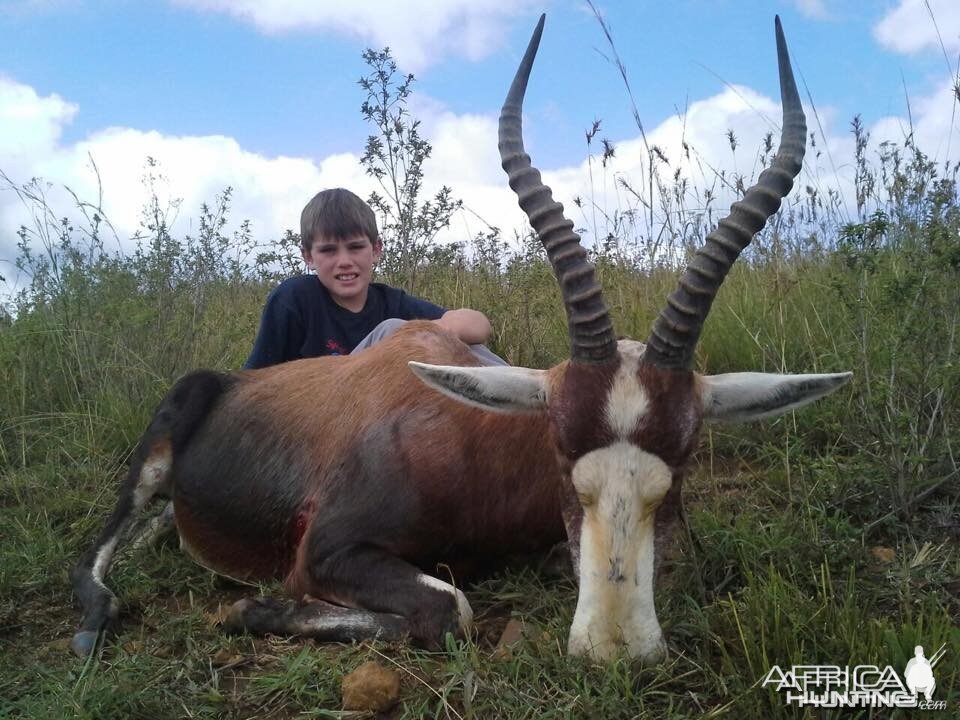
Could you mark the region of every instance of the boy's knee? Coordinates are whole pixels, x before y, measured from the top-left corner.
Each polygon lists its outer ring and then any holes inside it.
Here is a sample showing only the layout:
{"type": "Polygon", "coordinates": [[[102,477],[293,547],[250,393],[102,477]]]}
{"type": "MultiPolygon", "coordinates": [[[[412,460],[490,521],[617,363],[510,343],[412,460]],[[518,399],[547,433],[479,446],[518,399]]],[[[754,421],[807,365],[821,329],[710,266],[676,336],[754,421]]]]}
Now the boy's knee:
{"type": "Polygon", "coordinates": [[[486,345],[480,344],[472,344],[469,347],[474,356],[477,357],[484,366],[510,366],[507,362],[491,351],[486,345]]]}
{"type": "Polygon", "coordinates": [[[354,354],[366,349],[388,337],[398,330],[401,327],[407,323],[405,319],[389,318],[378,324],[354,349],[351,354],[354,354]]]}
{"type": "Polygon", "coordinates": [[[394,332],[409,321],[397,318],[389,318],[378,324],[370,334],[379,334],[383,337],[394,332]]]}

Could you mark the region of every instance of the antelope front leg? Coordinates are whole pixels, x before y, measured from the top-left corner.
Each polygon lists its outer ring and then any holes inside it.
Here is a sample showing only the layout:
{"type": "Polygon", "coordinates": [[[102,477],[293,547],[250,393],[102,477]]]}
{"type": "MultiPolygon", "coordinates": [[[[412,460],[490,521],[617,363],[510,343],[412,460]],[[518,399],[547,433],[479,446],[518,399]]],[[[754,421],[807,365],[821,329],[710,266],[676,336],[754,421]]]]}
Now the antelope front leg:
{"type": "Polygon", "coordinates": [[[407,632],[415,644],[432,649],[440,648],[447,631],[464,638],[472,631],[472,610],[463,592],[448,583],[426,574],[412,564],[373,545],[351,544],[330,553],[314,554],[306,566],[288,581],[288,586],[299,594],[303,593],[350,608],[402,618],[407,632]]]}
{"type": "Polygon", "coordinates": [[[345,643],[376,639],[396,642],[409,634],[409,623],[401,616],[344,607],[319,600],[309,599],[302,601],[261,596],[256,598],[240,600],[232,606],[224,626],[226,631],[232,633],[246,632],[259,636],[268,634],[305,637],[320,641],[345,643]]]}

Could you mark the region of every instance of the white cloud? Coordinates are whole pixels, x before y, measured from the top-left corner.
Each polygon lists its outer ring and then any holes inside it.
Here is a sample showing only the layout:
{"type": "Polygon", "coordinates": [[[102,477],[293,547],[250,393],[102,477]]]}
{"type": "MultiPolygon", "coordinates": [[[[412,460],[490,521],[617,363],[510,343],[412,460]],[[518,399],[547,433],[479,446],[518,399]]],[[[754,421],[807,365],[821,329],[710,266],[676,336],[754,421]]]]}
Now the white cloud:
{"type": "Polygon", "coordinates": [[[829,16],[824,0],[793,0],[794,4],[802,15],[809,18],[820,20],[828,18],[829,16]]]}
{"type": "MultiPolygon", "coordinates": [[[[324,187],[347,186],[364,197],[377,186],[364,172],[355,153],[338,153],[319,160],[284,156],[268,157],[243,149],[233,138],[221,136],[165,136],[155,131],[120,127],[102,129],[77,142],[63,143],[62,131],[82,109],[57,95],[41,96],[25,85],[0,77],[0,169],[20,183],[37,175],[51,182],[50,199],[58,216],[67,215],[74,203],[58,188],[66,184],[85,200],[96,199],[96,179],[88,164],[92,156],[99,170],[104,192],[104,210],[118,231],[123,249],[130,251],[129,236],[137,231],[148,192],[142,182],[147,156],[154,157],[167,181],[160,194],[183,200],[173,232],[178,238],[189,232],[202,202],[209,202],[228,185],[234,188],[232,222],[250,218],[255,239],[266,242],[297,226],[302,207],[313,194],[324,187]]],[[[777,131],[778,102],[743,86],[732,86],[717,95],[691,103],[685,117],[649,123],[648,142],[661,150],[667,162],[659,170],[669,184],[676,169],[690,185],[684,201],[695,210],[706,186],[722,197],[713,206],[722,213],[731,196],[716,179],[716,171],[743,175],[748,181],[760,172],[757,150],[765,134],[777,131]],[[732,129],[740,146],[734,154],[724,133],[732,129]]],[[[425,166],[425,193],[432,194],[444,183],[472,210],[509,237],[525,223],[499,166],[495,113],[456,115],[428,97],[417,109],[424,136],[433,143],[433,155],[425,166]]],[[[648,169],[648,151],[639,137],[617,140],[615,155],[605,170],[594,163],[592,186],[587,161],[566,167],[549,167],[538,161],[536,142],[527,147],[577,226],[592,227],[593,213],[575,208],[573,198],[594,199],[601,215],[641,206],[618,182],[621,177],[645,194],[648,169]]],[[[820,117],[829,137],[818,139],[819,150],[829,150],[819,160],[809,151],[800,183],[835,189],[850,197],[853,148],[845,117],[835,122],[828,108],[820,117]]],[[[946,85],[930,96],[913,100],[913,127],[917,144],[940,163],[960,156],[960,139],[951,124],[952,94],[946,85]]],[[[15,229],[31,219],[12,191],[0,191],[0,260],[11,261],[15,254],[15,229]]],[[[903,118],[889,117],[872,124],[873,148],[884,139],[902,141],[907,123],[903,118]]],[[[462,213],[441,240],[465,240],[485,227],[473,214],[462,213]]],[[[528,136],[536,138],[551,131],[542,126],[528,136]]],[[[3,263],[0,272],[10,278],[10,267],[3,263]]],[[[655,197],[656,219],[663,219],[655,197]]],[[[809,129],[818,127],[809,116],[809,129]]]]}
{"type": "Polygon", "coordinates": [[[0,75],[0,155],[4,160],[9,172],[29,162],[31,158],[57,144],[63,126],[70,123],[78,110],[77,106],[65,101],[56,94],[43,98],[39,97],[33,88],[26,86],[0,75]]]}
{"type": "Polygon", "coordinates": [[[885,47],[901,54],[911,54],[926,50],[940,51],[941,39],[947,53],[954,53],[960,50],[960,4],[954,0],[900,0],[899,4],[882,18],[874,28],[874,37],[885,47]]]}
{"type": "MultiPolygon", "coordinates": [[[[38,176],[52,184],[47,195],[56,216],[71,216],[74,204],[62,187],[67,186],[83,200],[97,200],[97,177],[90,166],[91,157],[96,165],[104,192],[103,209],[119,234],[123,250],[131,250],[128,238],[138,230],[142,210],[149,196],[143,181],[148,156],[158,161],[157,172],[166,179],[157,187],[161,201],[182,200],[176,233],[190,232],[188,223],[199,214],[200,203],[211,201],[229,185],[234,189],[232,219],[251,218],[256,237],[264,241],[280,236],[285,229],[298,227],[300,210],[312,194],[325,187],[345,185],[365,194],[372,186],[355,155],[346,153],[329,156],[319,163],[306,158],[268,157],[244,150],[234,139],[221,136],[165,136],[155,131],[109,127],[73,144],[60,143],[62,129],[69,124],[79,109],[55,95],[41,97],[31,88],[8,79],[0,79],[0,169],[17,184],[38,176]]],[[[16,229],[22,224],[31,225],[31,215],[10,188],[0,188],[0,259],[10,262],[15,254],[16,229]]],[[[0,272],[9,278],[10,269],[6,262],[0,272]]]]}
{"type": "MultiPolygon", "coordinates": [[[[141,214],[150,193],[144,182],[148,156],[158,163],[154,172],[163,177],[156,187],[162,206],[171,201],[181,201],[172,230],[179,237],[189,232],[203,202],[209,203],[228,186],[233,188],[231,227],[236,227],[242,219],[251,219],[254,237],[264,243],[281,236],[286,229],[298,230],[300,211],[312,195],[325,187],[346,186],[364,197],[379,186],[364,172],[357,154],[338,153],[316,161],[306,158],[265,156],[245,150],[232,138],[221,136],[167,136],[155,131],[117,127],[102,129],[75,143],[61,143],[62,132],[72,121],[80,109],[56,95],[40,96],[31,87],[0,77],[0,169],[17,184],[38,176],[50,184],[46,195],[56,216],[77,218],[73,200],[64,189],[65,185],[84,201],[96,201],[98,191],[97,172],[103,189],[103,210],[117,232],[121,248],[126,252],[133,250],[130,239],[140,228],[141,214]]],[[[502,176],[496,145],[496,121],[493,117],[451,114],[435,101],[419,106],[435,151],[425,167],[425,193],[432,194],[445,184],[452,186],[473,212],[509,231],[522,223],[522,215],[502,176]]],[[[31,225],[31,213],[9,187],[0,187],[0,273],[13,282],[11,264],[16,254],[16,231],[22,224],[31,225]]],[[[443,240],[464,240],[484,227],[472,214],[463,214],[444,235],[443,240]]]]}
{"type": "Polygon", "coordinates": [[[641,215],[639,226],[645,229],[651,217],[655,228],[667,221],[667,213],[655,189],[653,201],[649,199],[649,155],[647,147],[656,148],[662,161],[657,161],[657,173],[667,187],[673,187],[675,173],[689,184],[683,199],[683,208],[677,206],[677,199],[671,198],[670,212],[686,210],[688,218],[703,208],[704,189],[710,188],[715,197],[713,212],[723,213],[734,198],[732,187],[734,175],[742,175],[747,184],[761,171],[756,153],[766,133],[774,132],[774,146],[778,139],[779,104],[743,86],[733,86],[712,97],[691,103],[684,117],[671,116],[648,131],[646,145],[641,137],[631,138],[615,143],[615,155],[604,168],[595,158],[592,177],[586,161],[579,166],[544,172],[544,178],[564,204],[576,224],[592,232],[596,217],[597,234],[602,236],[609,226],[605,218],[629,210],[637,210],[641,215]],[[726,135],[727,130],[733,130],[737,146],[734,152],[726,135]],[[622,186],[624,180],[643,197],[643,202],[622,186]],[[579,210],[569,200],[575,197],[583,198],[584,208],[579,210]],[[716,177],[719,172],[726,172],[726,185],[716,177]]]}
{"type": "Polygon", "coordinates": [[[501,0],[360,0],[349,2],[319,2],[315,0],[174,0],[177,4],[205,11],[225,13],[251,23],[264,32],[275,33],[321,30],[359,38],[376,49],[389,46],[394,57],[405,71],[417,72],[452,53],[474,60],[489,56],[500,48],[507,33],[508,20],[522,13],[533,0],[514,0],[508,3],[501,0]]]}
{"type": "Polygon", "coordinates": [[[905,138],[912,133],[915,144],[934,159],[940,161],[957,159],[960,154],[958,131],[960,124],[960,113],[955,119],[951,115],[950,109],[957,102],[952,84],[946,81],[930,95],[912,100],[911,105],[913,125],[904,117],[887,117],[879,119],[872,127],[872,140],[876,143],[887,141],[902,143],[905,138]]]}

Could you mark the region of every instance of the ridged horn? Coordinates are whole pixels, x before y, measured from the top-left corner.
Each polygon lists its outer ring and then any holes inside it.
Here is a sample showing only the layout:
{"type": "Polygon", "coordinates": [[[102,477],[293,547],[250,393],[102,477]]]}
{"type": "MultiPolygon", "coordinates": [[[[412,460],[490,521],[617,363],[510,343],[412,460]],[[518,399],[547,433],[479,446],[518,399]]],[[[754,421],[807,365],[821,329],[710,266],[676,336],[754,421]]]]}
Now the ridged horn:
{"type": "Polygon", "coordinates": [[[790,62],[780,20],[778,15],[775,21],[783,116],[780,146],[770,166],[761,173],[756,184],[747,191],[742,200],[733,203],[730,212],[707,237],[704,245],[696,253],[654,324],[647,342],[644,362],[658,367],[691,369],[699,336],[713,301],[730,268],[755,235],[779,208],[782,200],[788,195],[801,168],[805,149],[806,123],[790,62]]]}
{"type": "Polygon", "coordinates": [[[546,15],[542,15],[517,71],[501,111],[499,122],[499,148],[503,170],[507,171],[510,187],[517,193],[520,205],[545,248],[561,290],[567,315],[572,361],[580,363],[603,363],[617,356],[617,345],[608,310],[591,264],[577,234],[573,230],[574,224],[564,216],[562,204],[553,200],[551,189],[543,183],[539,171],[531,165],[531,158],[525,153],[522,136],[522,105],[529,76],[543,30],[546,15]]]}

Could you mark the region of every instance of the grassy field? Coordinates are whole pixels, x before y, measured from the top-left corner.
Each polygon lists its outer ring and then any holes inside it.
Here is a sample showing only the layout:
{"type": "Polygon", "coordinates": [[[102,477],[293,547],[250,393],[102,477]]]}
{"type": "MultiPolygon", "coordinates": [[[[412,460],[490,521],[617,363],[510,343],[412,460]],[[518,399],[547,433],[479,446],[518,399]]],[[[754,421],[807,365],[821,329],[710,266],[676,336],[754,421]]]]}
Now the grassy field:
{"type": "MultiPolygon", "coordinates": [[[[286,638],[227,637],[219,627],[222,609],[256,590],[229,584],[195,565],[171,543],[121,552],[107,582],[120,597],[122,628],[97,657],[80,661],[68,651],[79,618],[66,574],[96,535],[113,503],[124,466],[157,401],[180,374],[197,367],[237,368],[247,353],[283,247],[261,256],[248,232],[223,236],[227,198],[206,211],[195,238],[172,238],[159,207],[149,208],[139,252],[124,257],[105,252],[97,218],[85,230],[48,222],[25,232],[20,264],[31,281],[11,315],[0,322],[0,718],[260,718],[343,717],[340,684],[345,673],[371,659],[401,674],[401,699],[388,718],[906,718],[908,711],[799,709],[760,682],[771,667],[810,664],[904,666],[918,643],[930,654],[946,643],[935,698],[949,704],[929,717],[960,717],[960,346],[960,216],[955,171],[946,177],[908,147],[871,187],[852,220],[841,220],[817,196],[799,194],[729,276],[707,323],[697,360],[702,371],[855,372],[852,384],[824,401],[773,422],[707,429],[685,492],[687,519],[657,586],[658,612],[672,650],[666,663],[645,669],[624,659],[602,667],[564,656],[576,595],[573,579],[532,562],[505,569],[466,592],[478,618],[476,637],[432,654],[397,645],[322,646],[286,638]],[[525,621],[525,637],[507,652],[497,651],[499,636],[512,618],[525,621]]],[[[545,368],[567,353],[566,325],[554,280],[535,243],[526,238],[511,248],[489,235],[465,249],[433,248],[415,274],[384,278],[446,306],[482,308],[496,325],[492,348],[512,363],[545,368]]],[[[622,226],[594,255],[618,333],[642,339],[677,277],[677,262],[657,262],[643,239],[622,226]]],[[[665,256],[680,258],[712,221],[701,213],[665,256]]]]}
{"type": "MultiPolygon", "coordinates": [[[[401,704],[389,717],[573,717],[824,717],[785,708],[776,694],[757,685],[772,664],[891,664],[900,671],[914,646],[960,648],[957,620],[960,569],[955,504],[871,536],[844,506],[856,501],[868,479],[826,457],[816,463],[792,462],[770,445],[768,458],[729,460],[706,451],[688,484],[689,534],[680,534],[676,555],[659,583],[658,608],[673,651],[667,663],[645,670],[622,660],[604,668],[564,657],[563,648],[576,597],[572,579],[539,574],[534,567],[512,567],[467,592],[478,618],[479,633],[471,642],[450,645],[445,653],[431,654],[396,645],[322,646],[279,638],[228,638],[217,627],[220,608],[253,591],[213,577],[169,544],[124,554],[109,579],[123,603],[121,632],[98,659],[85,662],[69,654],[68,643],[79,617],[72,603],[66,571],[92,537],[112,501],[116,469],[85,458],[72,465],[39,464],[6,473],[0,496],[5,539],[0,550],[3,654],[0,660],[0,715],[26,718],[339,717],[342,674],[370,658],[400,669],[403,679],[401,704]],[[494,653],[499,633],[511,616],[525,620],[529,636],[505,658],[494,653]]],[[[938,699],[949,699],[955,709],[960,693],[957,657],[951,651],[937,668],[938,699]]]]}
{"type": "MultiPolygon", "coordinates": [[[[125,456],[166,385],[156,355],[123,346],[136,340],[164,345],[163,339],[128,335],[101,326],[99,331],[30,326],[39,315],[22,316],[4,332],[7,373],[0,516],[5,538],[0,547],[0,716],[32,718],[339,717],[342,674],[370,658],[398,669],[403,678],[401,701],[390,718],[444,717],[825,717],[791,708],[758,682],[774,664],[890,664],[901,671],[915,644],[951,649],[937,668],[937,699],[960,700],[960,581],[960,526],[956,483],[946,482],[901,513],[898,498],[914,499],[933,485],[929,468],[899,479],[893,473],[900,456],[870,440],[863,373],[842,350],[848,339],[816,326],[842,314],[821,301],[834,268],[818,265],[792,275],[788,299],[750,297],[773,284],[771,268],[738,271],[710,322],[703,350],[713,369],[779,369],[775,351],[795,344],[784,363],[796,371],[856,369],[854,388],[791,417],[746,428],[708,430],[686,490],[689,523],[658,586],[659,614],[672,647],[669,661],[645,670],[623,660],[605,668],[566,658],[563,649],[577,594],[571,578],[538,572],[536,565],[512,567],[467,591],[478,617],[478,636],[434,655],[395,645],[322,646],[280,638],[230,638],[218,629],[219,610],[254,590],[232,585],[197,567],[171,543],[122,554],[108,581],[122,600],[122,630],[97,659],[85,662],[70,655],[67,645],[78,620],[66,574],[98,529],[114,500],[125,456]],[[510,617],[525,620],[528,636],[505,657],[494,652],[500,634],[510,617]],[[76,359],[86,341],[110,358],[84,369],[76,359]],[[44,397],[74,392],[76,404],[40,412],[34,404],[64,402],[44,397]],[[67,342],[65,355],[37,351],[48,342],[67,342]],[[138,369],[129,359],[141,353],[154,365],[138,369]]],[[[527,306],[501,312],[497,349],[512,358],[538,359],[563,353],[562,317],[556,305],[551,315],[535,314],[541,333],[522,329],[527,306]]],[[[656,309],[638,307],[670,277],[642,283],[611,265],[603,273],[620,326],[639,330],[656,309]]],[[[218,344],[226,367],[238,365],[255,325],[258,289],[236,303],[235,337],[198,330],[208,353],[218,344]]],[[[543,289],[543,304],[552,301],[542,266],[525,267],[521,280],[543,289]]],[[[483,277],[461,271],[463,301],[484,290],[483,277]]],[[[211,328],[220,325],[223,298],[211,297],[207,308],[211,328]]],[[[452,288],[443,271],[435,282],[452,288]]]]}

